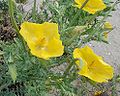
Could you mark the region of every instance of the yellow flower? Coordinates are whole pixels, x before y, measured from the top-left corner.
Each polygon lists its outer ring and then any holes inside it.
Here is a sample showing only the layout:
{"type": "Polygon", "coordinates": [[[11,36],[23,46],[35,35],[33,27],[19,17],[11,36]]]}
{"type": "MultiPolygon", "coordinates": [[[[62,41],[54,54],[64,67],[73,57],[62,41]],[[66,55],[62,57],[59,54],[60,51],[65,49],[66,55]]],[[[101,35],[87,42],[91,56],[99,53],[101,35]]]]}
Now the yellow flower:
{"type": "Polygon", "coordinates": [[[113,29],[112,24],[109,22],[105,22],[104,24],[104,28],[107,29],[113,29]]]}
{"type": "MultiPolygon", "coordinates": [[[[104,0],[89,0],[85,6],[83,7],[83,11],[84,10],[92,14],[97,13],[95,12],[100,11],[106,8],[106,6],[103,1],[104,0]]],[[[75,5],[76,7],[81,8],[84,3],[86,0],[75,0],[75,3],[78,5],[75,5]]]]}
{"type": "Polygon", "coordinates": [[[83,48],[76,48],[73,53],[73,57],[76,59],[80,59],[76,61],[77,67],[78,65],[79,70],[78,74],[81,75],[82,75],[89,78],[94,81],[99,82],[99,83],[106,82],[113,77],[113,68],[109,65],[103,61],[102,57],[99,56],[95,54],[91,48],[87,46],[83,48]]]}
{"type": "Polygon", "coordinates": [[[64,51],[64,46],[62,45],[62,41],[60,40],[60,36],[58,32],[58,25],[55,23],[44,22],[43,24],[29,23],[31,22],[24,22],[21,26],[21,28],[20,33],[27,43],[27,44],[30,49],[32,54],[40,58],[46,59],[47,60],[52,57],[57,57],[62,55],[64,51]]]}

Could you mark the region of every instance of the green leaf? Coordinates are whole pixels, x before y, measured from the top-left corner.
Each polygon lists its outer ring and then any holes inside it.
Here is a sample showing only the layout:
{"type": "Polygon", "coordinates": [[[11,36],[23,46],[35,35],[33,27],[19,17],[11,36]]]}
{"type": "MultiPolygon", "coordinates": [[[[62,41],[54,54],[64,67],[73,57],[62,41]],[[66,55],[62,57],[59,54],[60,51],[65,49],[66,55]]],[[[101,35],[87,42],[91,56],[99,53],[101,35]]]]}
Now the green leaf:
{"type": "Polygon", "coordinates": [[[14,83],[17,77],[17,72],[15,64],[8,64],[9,72],[11,76],[11,77],[13,80],[14,83]]]}

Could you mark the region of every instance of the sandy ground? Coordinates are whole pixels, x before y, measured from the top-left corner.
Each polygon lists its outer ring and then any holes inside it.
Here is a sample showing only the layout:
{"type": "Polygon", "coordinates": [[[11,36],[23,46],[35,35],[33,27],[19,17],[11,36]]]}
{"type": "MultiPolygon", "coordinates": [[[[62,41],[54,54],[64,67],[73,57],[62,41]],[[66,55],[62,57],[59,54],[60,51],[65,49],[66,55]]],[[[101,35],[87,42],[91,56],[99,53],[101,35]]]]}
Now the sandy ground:
{"type": "MultiPolygon", "coordinates": [[[[109,35],[108,42],[109,40],[109,44],[102,43],[98,42],[92,42],[88,44],[88,45],[92,47],[97,54],[103,57],[105,61],[113,66],[114,66],[115,72],[115,73],[119,74],[120,72],[120,3],[116,8],[117,9],[116,11],[111,13],[112,15],[113,16],[109,18],[106,20],[113,24],[114,29],[109,35]]],[[[28,9],[31,9],[33,5],[32,2],[33,4],[33,0],[29,0],[29,1],[24,7],[25,10],[28,11],[30,10],[28,9]]],[[[37,2],[37,5],[41,3],[39,2],[42,2],[42,0],[37,0],[38,4],[37,2]]],[[[38,7],[37,7],[38,9],[40,8],[38,7]]]]}

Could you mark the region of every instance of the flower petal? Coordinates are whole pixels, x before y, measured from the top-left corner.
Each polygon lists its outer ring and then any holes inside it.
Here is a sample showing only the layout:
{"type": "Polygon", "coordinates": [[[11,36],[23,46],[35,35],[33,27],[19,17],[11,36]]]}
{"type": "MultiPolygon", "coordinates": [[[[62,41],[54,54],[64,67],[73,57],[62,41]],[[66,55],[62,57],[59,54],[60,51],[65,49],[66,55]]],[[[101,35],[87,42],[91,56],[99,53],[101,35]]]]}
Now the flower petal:
{"type": "MultiPolygon", "coordinates": [[[[106,8],[106,6],[103,1],[104,0],[89,0],[85,6],[83,7],[83,11],[84,10],[92,14],[93,14],[98,11],[100,11],[106,8]]],[[[81,8],[82,5],[84,4],[85,0],[76,0],[74,1],[78,4],[77,5],[76,7],[81,8]]]]}
{"type": "Polygon", "coordinates": [[[64,50],[64,46],[62,45],[62,41],[60,39],[60,34],[58,32],[58,24],[54,23],[44,22],[43,24],[39,24],[27,22],[24,22],[21,26],[21,28],[20,33],[27,43],[27,44],[30,49],[32,54],[40,58],[47,59],[49,59],[51,57],[57,57],[62,55],[64,50]]]}
{"type": "Polygon", "coordinates": [[[54,23],[44,22],[43,24],[44,34],[45,36],[49,38],[49,39],[55,37],[53,38],[60,39],[60,36],[58,32],[58,24],[54,23]]]}
{"type": "Polygon", "coordinates": [[[94,81],[102,83],[102,82],[106,82],[113,77],[113,68],[109,65],[103,61],[103,59],[99,56],[96,55],[90,47],[87,46],[83,48],[76,48],[73,53],[73,57],[76,58],[81,59],[79,60],[77,60],[76,63],[79,69],[78,75],[79,74],[85,76],[89,78],[94,81]],[[81,64],[80,64],[81,62],[79,61],[82,60],[83,64],[82,68],[81,66],[80,68],[81,64]]]}
{"type": "Polygon", "coordinates": [[[47,60],[51,57],[57,57],[62,55],[64,51],[64,46],[62,46],[62,42],[61,41],[56,39],[57,38],[53,38],[53,39],[49,41],[48,45],[44,48],[40,49],[39,48],[35,50],[31,50],[31,53],[36,56],[41,58],[42,56],[42,58],[47,60]]]}
{"type": "Polygon", "coordinates": [[[94,81],[99,82],[99,83],[106,82],[113,77],[113,68],[109,65],[101,60],[98,60],[94,62],[93,66],[89,67],[90,66],[86,66],[82,67],[85,69],[82,69],[79,73],[79,74],[87,77],[94,81]]]}
{"type": "Polygon", "coordinates": [[[76,48],[73,53],[73,57],[76,58],[82,58],[89,64],[91,64],[94,60],[98,59],[102,59],[103,58],[95,54],[91,48],[87,46],[83,47],[85,48],[76,48]]]}

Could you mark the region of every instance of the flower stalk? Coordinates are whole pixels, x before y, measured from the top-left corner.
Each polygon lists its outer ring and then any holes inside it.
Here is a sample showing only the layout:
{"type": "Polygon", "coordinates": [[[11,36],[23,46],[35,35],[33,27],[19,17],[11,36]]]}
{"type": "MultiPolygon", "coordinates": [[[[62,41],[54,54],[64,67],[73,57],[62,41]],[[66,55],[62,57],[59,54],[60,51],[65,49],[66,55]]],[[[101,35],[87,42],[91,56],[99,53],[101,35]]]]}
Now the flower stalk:
{"type": "Polygon", "coordinates": [[[32,19],[35,20],[36,19],[35,15],[36,17],[36,0],[34,0],[34,4],[32,12],[32,19]]]}
{"type": "Polygon", "coordinates": [[[87,4],[89,0],[86,0],[83,4],[80,9],[82,10],[86,4],[87,4]]]}
{"type": "Polygon", "coordinates": [[[74,59],[68,66],[65,71],[63,75],[64,79],[66,77],[72,67],[74,63],[74,59]]]}
{"type": "Polygon", "coordinates": [[[15,3],[11,0],[8,0],[9,9],[9,13],[11,20],[13,26],[18,34],[19,36],[19,29],[17,25],[16,21],[14,17],[14,12],[13,3],[15,3]]]}
{"type": "Polygon", "coordinates": [[[89,38],[90,40],[92,36],[97,32],[99,32],[100,28],[101,25],[108,16],[112,10],[113,10],[115,6],[118,2],[117,0],[112,6],[111,8],[107,13],[102,19],[96,26],[96,30],[92,31],[90,35],[83,40],[82,39],[83,42],[82,42],[77,46],[80,47],[81,47],[83,43],[84,43],[88,42],[89,40],[89,38]],[[96,31],[97,30],[99,31],[96,31]]]}
{"type": "MultiPolygon", "coordinates": [[[[80,15],[80,11],[78,11],[75,15],[71,22],[69,26],[72,26],[73,25],[75,21],[78,17],[80,15]]],[[[86,0],[81,7],[80,10],[82,10],[86,4],[87,4],[89,0],[86,0]]]]}
{"type": "Polygon", "coordinates": [[[28,57],[29,59],[29,53],[27,51],[26,47],[25,42],[19,33],[19,28],[16,21],[14,17],[14,10],[13,3],[15,3],[11,0],[8,0],[9,10],[9,11],[11,22],[13,26],[16,31],[18,36],[21,41],[23,48],[23,49],[26,54],[26,56],[24,58],[28,57]]]}

